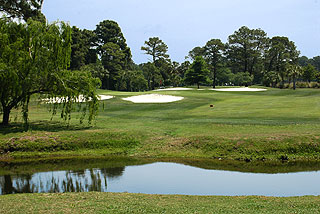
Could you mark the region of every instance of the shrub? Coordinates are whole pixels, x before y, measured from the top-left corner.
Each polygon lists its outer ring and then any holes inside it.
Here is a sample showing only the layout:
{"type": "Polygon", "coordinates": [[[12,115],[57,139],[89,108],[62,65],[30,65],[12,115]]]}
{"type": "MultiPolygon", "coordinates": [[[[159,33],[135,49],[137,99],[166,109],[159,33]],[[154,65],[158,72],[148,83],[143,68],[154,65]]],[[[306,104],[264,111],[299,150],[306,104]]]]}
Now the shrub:
{"type": "Polygon", "coordinates": [[[296,87],[299,88],[308,88],[309,86],[310,85],[306,82],[296,82],[296,87]]]}
{"type": "Polygon", "coordinates": [[[233,83],[238,86],[246,86],[251,85],[253,80],[253,76],[251,75],[247,72],[244,73],[240,72],[236,74],[235,74],[233,78],[233,83]]]}
{"type": "Polygon", "coordinates": [[[310,88],[320,88],[320,84],[316,82],[311,82],[310,84],[310,88]]]}

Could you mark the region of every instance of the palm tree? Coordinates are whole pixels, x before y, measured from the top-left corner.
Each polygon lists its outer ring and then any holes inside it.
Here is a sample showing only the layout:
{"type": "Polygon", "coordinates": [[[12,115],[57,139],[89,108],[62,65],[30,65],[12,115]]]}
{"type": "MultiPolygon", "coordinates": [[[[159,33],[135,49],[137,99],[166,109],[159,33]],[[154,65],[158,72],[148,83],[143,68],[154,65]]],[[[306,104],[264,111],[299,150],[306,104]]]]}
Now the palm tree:
{"type": "Polygon", "coordinates": [[[301,66],[294,64],[289,64],[287,67],[288,73],[289,75],[288,76],[292,78],[293,82],[293,90],[297,89],[296,88],[296,80],[300,75],[301,77],[302,71],[302,70],[301,66]]]}

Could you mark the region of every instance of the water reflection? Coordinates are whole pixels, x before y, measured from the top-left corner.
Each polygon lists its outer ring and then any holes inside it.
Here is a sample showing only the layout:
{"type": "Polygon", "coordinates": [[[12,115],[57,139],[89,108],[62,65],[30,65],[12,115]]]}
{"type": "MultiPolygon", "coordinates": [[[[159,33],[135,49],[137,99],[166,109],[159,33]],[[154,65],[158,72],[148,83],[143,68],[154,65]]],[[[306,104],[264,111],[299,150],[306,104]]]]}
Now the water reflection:
{"type": "Polygon", "coordinates": [[[111,179],[116,178],[122,175],[124,171],[124,167],[116,167],[118,168],[100,169],[93,169],[79,170],[44,172],[37,173],[33,174],[23,175],[8,175],[0,176],[0,194],[30,193],[46,193],[69,192],[79,192],[98,191],[103,192],[107,190],[107,177],[111,179]]]}
{"type": "Polygon", "coordinates": [[[180,160],[183,164],[164,162],[155,162],[148,160],[65,160],[58,160],[53,163],[39,161],[34,163],[20,163],[16,164],[10,163],[0,163],[0,194],[31,193],[83,192],[93,191],[106,192],[123,192],[157,194],[213,195],[250,195],[283,196],[320,195],[320,170],[319,163],[311,164],[313,163],[301,164],[285,163],[281,165],[275,165],[271,163],[263,165],[228,162],[185,160],[180,160]]]}

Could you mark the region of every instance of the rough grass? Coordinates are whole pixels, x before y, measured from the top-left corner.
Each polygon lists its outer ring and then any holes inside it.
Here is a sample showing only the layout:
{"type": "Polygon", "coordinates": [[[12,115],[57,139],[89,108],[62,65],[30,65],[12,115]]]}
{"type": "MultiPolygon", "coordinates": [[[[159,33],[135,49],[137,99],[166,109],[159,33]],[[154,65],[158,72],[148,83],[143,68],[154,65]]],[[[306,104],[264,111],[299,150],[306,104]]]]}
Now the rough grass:
{"type": "Polygon", "coordinates": [[[208,196],[192,196],[170,195],[150,195],[122,193],[101,193],[91,192],[89,193],[79,193],[49,194],[21,194],[0,196],[0,213],[127,213],[206,213],[285,213],[318,213],[320,208],[320,197],[311,196],[283,198],[269,197],[258,197],[254,196],[246,197],[230,197],[208,196]]]}
{"type": "MultiPolygon", "coordinates": [[[[5,128],[0,128],[0,152],[7,157],[26,157],[35,156],[40,157],[68,155],[85,155],[89,156],[93,154],[106,155],[111,154],[141,157],[183,157],[229,159],[250,161],[255,160],[320,160],[320,94],[318,89],[300,89],[295,91],[291,90],[270,89],[265,92],[217,92],[208,90],[200,91],[169,91],[140,93],[105,91],[100,90],[101,94],[112,95],[117,98],[105,101],[101,105],[100,113],[93,127],[79,124],[78,119],[81,114],[74,113],[70,124],[65,124],[57,117],[50,121],[51,116],[45,105],[40,105],[35,101],[31,102],[30,115],[31,130],[24,133],[19,119],[12,126],[5,128]],[[121,100],[121,98],[145,93],[154,93],[183,96],[184,100],[175,103],[159,104],[134,104],[130,102],[121,100]],[[209,107],[214,104],[214,108],[209,107]]],[[[13,122],[17,113],[13,112],[12,117],[13,122]]]]}

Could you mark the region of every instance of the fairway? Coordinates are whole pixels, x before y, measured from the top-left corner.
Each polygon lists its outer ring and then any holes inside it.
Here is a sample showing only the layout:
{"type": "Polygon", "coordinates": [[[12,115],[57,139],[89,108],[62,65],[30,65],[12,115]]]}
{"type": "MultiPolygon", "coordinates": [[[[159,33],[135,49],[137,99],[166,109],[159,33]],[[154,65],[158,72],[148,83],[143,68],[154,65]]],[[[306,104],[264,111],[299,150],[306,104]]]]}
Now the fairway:
{"type": "Polygon", "coordinates": [[[270,88],[266,91],[256,92],[221,92],[209,90],[198,90],[158,91],[157,94],[184,97],[184,99],[176,102],[168,103],[133,103],[121,99],[132,96],[155,93],[153,92],[121,92],[100,90],[99,94],[114,96],[113,99],[101,101],[100,110],[93,127],[79,124],[79,114],[74,113],[69,126],[56,116],[47,125],[45,121],[50,121],[51,115],[48,111],[47,105],[39,105],[35,97],[31,104],[30,113],[31,132],[15,133],[20,126],[13,126],[2,131],[0,137],[2,149],[9,145],[11,137],[15,137],[15,146],[10,155],[24,156],[31,152],[37,152],[38,156],[71,154],[82,155],[106,155],[110,154],[149,157],[200,157],[244,160],[285,159],[319,159],[320,131],[320,92],[316,89],[283,90],[270,88]],[[38,145],[32,149],[22,143],[30,141],[39,142],[39,136],[46,137],[61,144],[80,144],[76,146],[51,149],[50,144],[43,147],[38,145]],[[81,153],[81,149],[92,149],[92,151],[81,153]]]}

